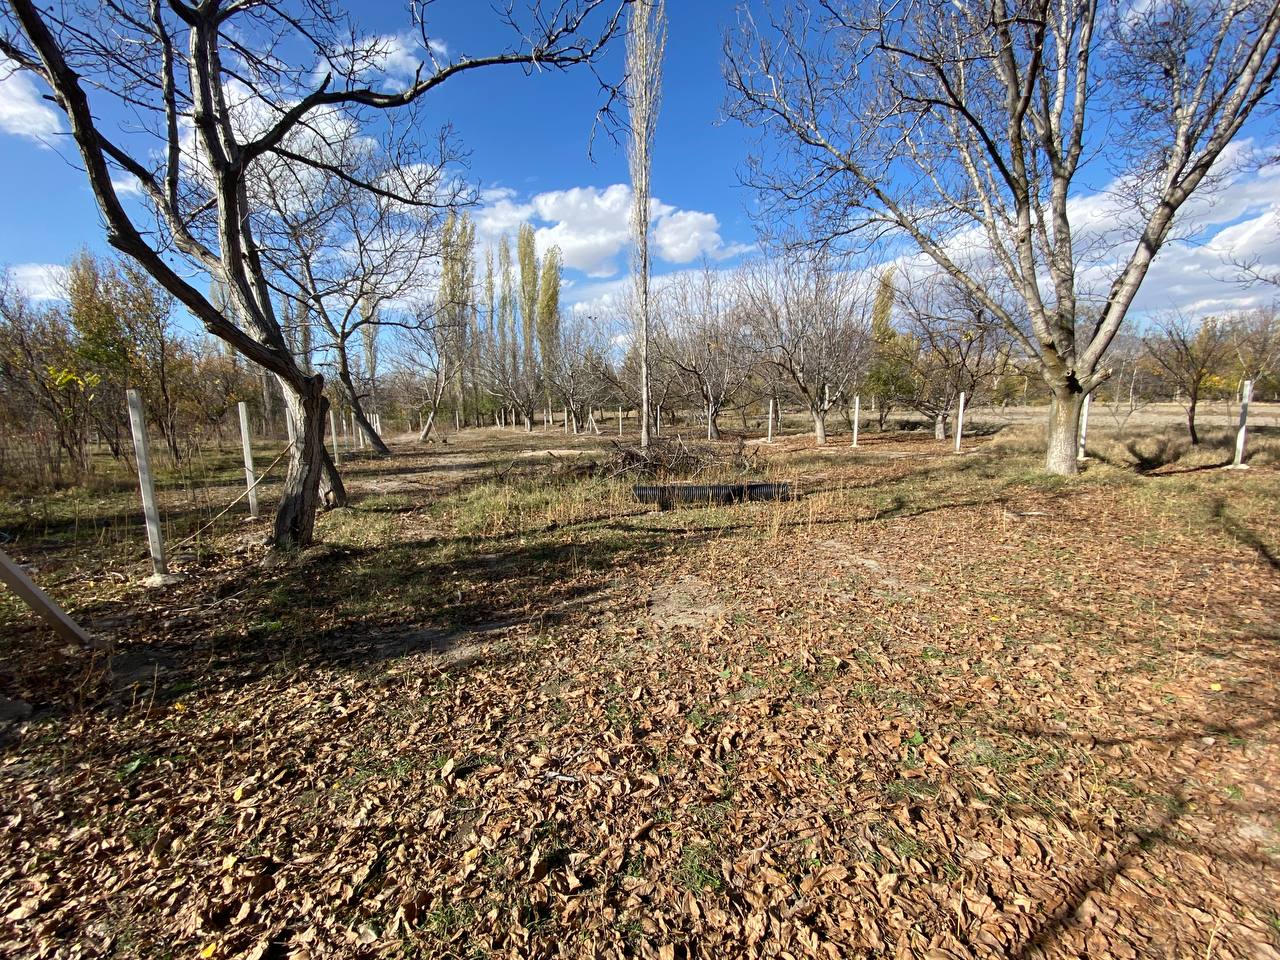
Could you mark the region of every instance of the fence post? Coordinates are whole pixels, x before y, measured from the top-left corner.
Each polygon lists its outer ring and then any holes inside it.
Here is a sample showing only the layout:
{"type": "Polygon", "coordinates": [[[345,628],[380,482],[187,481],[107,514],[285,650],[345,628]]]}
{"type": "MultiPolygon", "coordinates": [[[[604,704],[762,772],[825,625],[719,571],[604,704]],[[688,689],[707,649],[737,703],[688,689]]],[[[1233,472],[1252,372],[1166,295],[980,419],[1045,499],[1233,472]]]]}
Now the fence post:
{"type": "Polygon", "coordinates": [[[662,408],[660,404],[656,408],[656,437],[660,438],[662,430],[662,408]]]}
{"type": "Polygon", "coordinates": [[[959,454],[961,451],[961,446],[963,431],[966,395],[963,391],[959,394],[954,437],[954,445],[955,453],[959,454]]]}
{"type": "Polygon", "coordinates": [[[621,405],[618,408],[618,433],[619,437],[623,437],[623,411],[621,405]]]}
{"type": "Polygon", "coordinates": [[[248,504],[251,517],[255,519],[259,518],[259,507],[256,488],[256,482],[248,419],[247,403],[241,401],[238,405],[240,427],[242,436],[242,444],[248,504]]]}
{"type": "Polygon", "coordinates": [[[1236,439],[1234,460],[1232,465],[1232,469],[1247,469],[1247,465],[1243,461],[1246,443],[1248,410],[1251,399],[1253,380],[1247,380],[1242,384],[1240,410],[1236,439]]]}
{"type": "Polygon", "coordinates": [[[852,428],[852,447],[856,448],[858,443],[860,412],[860,395],[855,395],[852,428]]]}
{"type": "Polygon", "coordinates": [[[1086,449],[1088,418],[1091,400],[1091,394],[1087,394],[1084,399],[1081,414],[1077,459],[1079,461],[1084,461],[1087,457],[1086,449]]]}
{"type": "Polygon", "coordinates": [[[774,424],[774,419],[775,401],[771,398],[769,402],[768,423],[766,442],[773,442],[774,424]]]}
{"type": "Polygon", "coordinates": [[[108,646],[103,642],[89,637],[39,586],[35,584],[20,566],[0,550],[0,582],[4,583],[54,629],[63,639],[94,649],[104,649],[108,646]]]}
{"type": "Polygon", "coordinates": [[[150,463],[142,398],[136,389],[128,389],[127,399],[139,477],[140,489],[154,574],[157,581],[167,577],[168,571],[158,511],[155,499],[153,476],[150,463]]]}
{"type": "Polygon", "coordinates": [[[563,409],[564,422],[563,425],[563,431],[566,436],[569,432],[569,425],[567,405],[563,409]]]}
{"type": "Polygon", "coordinates": [[[336,426],[336,420],[334,412],[331,406],[329,413],[330,430],[333,440],[334,465],[337,466],[341,464],[341,458],[338,432],[336,426]]]}

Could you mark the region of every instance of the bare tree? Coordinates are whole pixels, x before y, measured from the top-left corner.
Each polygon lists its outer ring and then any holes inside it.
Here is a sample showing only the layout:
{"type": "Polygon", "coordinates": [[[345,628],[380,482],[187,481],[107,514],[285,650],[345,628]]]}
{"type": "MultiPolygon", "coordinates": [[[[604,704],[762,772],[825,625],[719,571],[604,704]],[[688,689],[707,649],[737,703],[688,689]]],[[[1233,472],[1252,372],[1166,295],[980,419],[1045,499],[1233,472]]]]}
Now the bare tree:
{"type": "Polygon", "coordinates": [[[751,378],[756,359],[751,338],[746,335],[743,312],[732,298],[734,294],[722,275],[707,263],[701,271],[681,274],[663,289],[659,299],[661,320],[654,340],[655,352],[662,361],[674,368],[685,399],[700,405],[706,417],[708,439],[720,439],[718,419],[726,404],[742,390],[751,378]]]}
{"type": "Polygon", "coordinates": [[[601,327],[590,318],[572,313],[557,323],[558,337],[554,350],[550,352],[551,362],[545,368],[548,386],[568,411],[575,431],[584,428],[591,421],[593,408],[608,396],[611,380],[607,358],[607,339],[601,327]]]}
{"type": "Polygon", "coordinates": [[[399,340],[400,349],[395,361],[395,367],[410,390],[421,418],[418,441],[428,441],[437,418],[447,389],[456,379],[463,361],[463,354],[455,348],[461,332],[455,327],[460,321],[458,314],[431,310],[423,306],[416,311],[417,322],[404,329],[399,340]]]}
{"type": "Polygon", "coordinates": [[[846,404],[848,390],[865,371],[870,354],[870,329],[871,299],[852,265],[823,252],[812,253],[792,247],[746,268],[742,274],[743,302],[758,356],[785,374],[813,419],[815,442],[826,444],[826,416],[833,407],[846,404]]]}
{"type": "Polygon", "coordinates": [[[379,326],[413,322],[387,315],[386,305],[411,295],[425,280],[424,274],[439,252],[442,212],[465,198],[461,186],[444,182],[443,168],[456,156],[445,139],[431,161],[404,168],[352,129],[350,136],[298,151],[321,157],[351,175],[341,177],[292,160],[275,158],[252,188],[262,196],[264,259],[273,267],[269,279],[294,305],[296,315],[314,319],[324,339],[307,345],[329,355],[340,392],[372,450],[383,456],[390,453],[365,408],[377,371],[371,352],[379,326]],[[413,204],[393,202],[360,184],[393,184],[416,200],[413,204]],[[368,385],[357,384],[359,351],[364,347],[368,385]]]}
{"type": "Polygon", "coordinates": [[[1232,347],[1243,379],[1252,380],[1255,384],[1255,395],[1260,395],[1261,384],[1274,379],[1280,372],[1280,311],[1274,306],[1241,312],[1229,321],[1229,330],[1232,347]]]}
{"type": "Polygon", "coordinates": [[[323,440],[327,407],[321,376],[301,370],[286,342],[272,297],[251,186],[272,157],[303,163],[391,201],[415,204],[419,199],[396,183],[371,182],[326,154],[301,154],[290,149],[291,137],[302,129],[323,140],[378,120],[380,141],[402,147],[405,161],[414,153],[415,105],[450,78],[482,68],[506,65],[559,69],[594,60],[616,31],[622,12],[617,0],[562,0],[547,12],[534,7],[527,25],[508,19],[521,43],[491,56],[437,62],[421,4],[414,7],[426,62],[401,89],[386,90],[387,42],[366,36],[330,5],[313,0],[206,1],[193,6],[181,0],[121,0],[107,4],[74,0],[43,10],[31,0],[5,0],[0,8],[0,53],[44,80],[65,115],[112,245],[134,259],[216,336],[278,378],[298,428],[275,521],[273,541],[278,548],[304,545],[312,539],[322,466],[328,457],[323,440]],[[224,287],[230,309],[219,309],[165,255],[171,250],[224,287]],[[128,178],[136,181],[148,203],[149,219],[125,207],[117,184],[128,178]],[[115,128],[100,118],[127,114],[129,130],[115,128]]]}
{"type": "Polygon", "coordinates": [[[1204,387],[1210,377],[1220,372],[1225,361],[1230,357],[1232,344],[1228,325],[1213,316],[1197,321],[1191,321],[1179,315],[1174,315],[1162,320],[1154,333],[1144,339],[1145,351],[1158,367],[1160,379],[1173,388],[1175,395],[1185,406],[1191,444],[1199,444],[1196,422],[1197,407],[1204,387]]]}
{"type": "Polygon", "coordinates": [[[1157,0],[1144,4],[1100,4],[1095,0],[979,0],[975,3],[923,0],[891,5],[819,0],[804,7],[790,3],[766,25],[744,8],[736,36],[725,48],[731,112],[769,137],[773,156],[754,160],[749,180],[773,200],[765,215],[801,208],[812,211],[819,240],[904,236],[982,302],[1036,362],[1052,396],[1046,469],[1056,474],[1077,472],[1076,441],[1082,398],[1109,375],[1103,361],[1154,258],[1171,235],[1176,215],[1188,198],[1211,182],[1215,165],[1251,117],[1274,107],[1273,86],[1280,60],[1280,7],[1272,0],[1157,0]],[[1080,215],[1077,177],[1092,145],[1102,145],[1116,169],[1110,192],[1119,207],[1101,229],[1080,215]],[[988,294],[979,275],[993,263],[1002,271],[1019,300],[1016,312],[988,294]],[[1095,318],[1080,308],[1088,291],[1082,266],[1105,268],[1109,278],[1095,318]]]}
{"type": "Polygon", "coordinates": [[[1147,356],[1142,337],[1124,332],[1118,334],[1109,352],[1109,359],[1114,374],[1094,393],[1095,403],[1103,403],[1117,430],[1122,430],[1133,415],[1148,405],[1155,393],[1153,386],[1152,364],[1147,356]]]}
{"type": "Polygon", "coordinates": [[[890,348],[907,373],[901,386],[905,391],[895,398],[934,421],[936,439],[946,440],[948,419],[963,391],[970,406],[990,398],[993,388],[1008,361],[1007,334],[977,298],[947,275],[936,275],[923,282],[900,290],[902,329],[890,348]]]}
{"type": "Polygon", "coordinates": [[[635,328],[639,353],[641,448],[649,446],[650,408],[649,360],[650,330],[650,264],[648,243],[651,193],[650,189],[651,157],[660,101],[663,59],[666,39],[665,0],[635,0],[632,6],[628,33],[626,89],[630,123],[629,162],[633,195],[632,215],[635,328]]]}

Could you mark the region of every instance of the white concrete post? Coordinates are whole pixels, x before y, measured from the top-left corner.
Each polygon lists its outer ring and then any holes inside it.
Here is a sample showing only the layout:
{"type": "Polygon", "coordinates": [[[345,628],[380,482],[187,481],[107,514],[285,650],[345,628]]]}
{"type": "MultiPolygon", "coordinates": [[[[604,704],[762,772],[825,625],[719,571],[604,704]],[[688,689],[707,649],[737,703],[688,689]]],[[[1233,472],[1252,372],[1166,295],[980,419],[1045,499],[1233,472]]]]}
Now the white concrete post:
{"type": "Polygon", "coordinates": [[[563,431],[565,435],[569,435],[569,425],[568,410],[566,405],[563,409],[564,422],[563,425],[563,431]]]}
{"type": "Polygon", "coordinates": [[[623,437],[623,411],[621,406],[618,407],[618,433],[619,437],[623,437]]]}
{"type": "Polygon", "coordinates": [[[460,409],[455,408],[455,430],[456,432],[461,430],[461,420],[460,409]]]}
{"type": "Polygon", "coordinates": [[[852,425],[852,447],[857,447],[858,443],[860,412],[860,395],[855,395],[852,425]]]}
{"type": "Polygon", "coordinates": [[[341,461],[341,455],[335,414],[331,406],[329,413],[330,431],[332,435],[333,453],[334,462],[335,466],[340,465],[341,461]]]}
{"type": "Polygon", "coordinates": [[[1247,465],[1243,461],[1246,443],[1248,410],[1251,399],[1253,383],[1251,380],[1245,380],[1242,386],[1240,411],[1236,439],[1234,460],[1232,465],[1233,469],[1246,469],[1247,465]]]}
{"type": "Polygon", "coordinates": [[[966,394],[962,391],[959,396],[958,403],[954,436],[954,445],[955,453],[959,454],[961,451],[961,446],[963,431],[966,394]]]}
{"type": "Polygon", "coordinates": [[[248,419],[247,404],[241,401],[238,405],[239,411],[239,419],[242,438],[243,457],[247,490],[248,505],[251,517],[255,519],[259,518],[259,508],[256,487],[256,482],[248,419]]]}
{"type": "Polygon", "coordinates": [[[154,574],[159,578],[168,574],[159,516],[155,498],[153,478],[150,462],[143,406],[141,397],[137,390],[129,389],[127,393],[127,398],[133,439],[139,476],[140,489],[154,574]]]}
{"type": "Polygon", "coordinates": [[[0,582],[4,583],[54,629],[64,639],[93,649],[102,649],[106,646],[103,642],[90,638],[39,586],[35,584],[20,566],[0,550],[0,582]]]}
{"type": "Polygon", "coordinates": [[[1077,457],[1078,461],[1084,461],[1087,457],[1086,448],[1088,419],[1091,400],[1091,394],[1087,394],[1084,399],[1081,414],[1077,457]]]}
{"type": "Polygon", "coordinates": [[[656,408],[656,437],[661,437],[662,429],[662,409],[660,404],[656,408]]]}
{"type": "Polygon", "coordinates": [[[775,401],[771,398],[769,402],[768,423],[766,442],[773,442],[774,424],[774,419],[775,401]]]}

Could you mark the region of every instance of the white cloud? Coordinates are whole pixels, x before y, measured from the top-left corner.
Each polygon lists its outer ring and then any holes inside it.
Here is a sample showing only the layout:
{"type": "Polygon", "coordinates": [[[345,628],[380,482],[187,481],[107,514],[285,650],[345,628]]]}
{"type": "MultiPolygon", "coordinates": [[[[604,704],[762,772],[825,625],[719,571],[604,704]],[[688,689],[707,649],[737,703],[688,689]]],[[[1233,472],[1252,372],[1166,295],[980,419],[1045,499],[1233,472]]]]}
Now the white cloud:
{"type": "MultiPolygon", "coordinates": [[[[624,265],[619,256],[629,247],[632,192],[627,184],[614,184],[605,188],[581,187],[538,193],[522,203],[513,189],[487,190],[481,197],[482,206],[475,216],[478,236],[484,242],[494,242],[503,234],[513,234],[521,223],[533,223],[540,252],[554,245],[561,249],[565,265],[595,278],[615,277],[624,265]]],[[[650,199],[653,250],[657,257],[669,263],[689,263],[703,256],[720,261],[747,251],[744,245],[724,243],[718,220],[713,213],[679,209],[658,199],[650,199]]]]}
{"type": "Polygon", "coordinates": [[[496,242],[503,234],[513,235],[520,224],[529,221],[533,214],[533,205],[515,202],[515,191],[503,188],[484,191],[479,198],[482,205],[473,218],[476,224],[477,234],[483,241],[490,243],[496,242]]]}
{"type": "MultiPolygon", "coordinates": [[[[1197,193],[1180,209],[1172,235],[1156,256],[1129,311],[1129,330],[1142,325],[1146,316],[1172,309],[1197,314],[1245,309],[1274,301],[1277,291],[1263,287],[1246,288],[1237,282],[1239,272],[1231,261],[1252,261],[1263,271],[1280,271],[1280,164],[1257,169],[1247,163],[1254,150],[1248,142],[1240,144],[1219,164],[1223,172],[1212,188],[1197,193]]],[[[1077,271],[1077,291],[1095,299],[1104,298],[1114,278],[1119,275],[1133,251],[1140,228],[1135,214],[1112,182],[1103,190],[1073,196],[1068,203],[1075,249],[1082,263],[1077,271]]],[[[961,264],[998,271],[990,264],[989,248],[980,227],[969,227],[949,237],[943,247],[961,264]]],[[[897,267],[901,283],[929,276],[938,268],[924,255],[912,249],[881,265],[897,267]]],[[[1051,290],[1048,277],[1041,277],[1042,290],[1051,290]]]]}
{"type": "Polygon", "coordinates": [[[111,183],[117,195],[122,196],[141,196],[143,192],[141,184],[136,177],[129,173],[124,173],[120,175],[112,178],[111,183]]]}
{"type": "Polygon", "coordinates": [[[373,83],[380,76],[386,89],[400,89],[413,80],[418,70],[425,66],[424,73],[428,74],[434,70],[436,61],[447,59],[448,47],[444,41],[429,39],[425,47],[420,37],[411,31],[391,34],[368,36],[353,44],[334,47],[317,66],[315,72],[317,81],[333,68],[342,76],[350,76],[365,83],[373,83]]]}
{"type": "Polygon", "coordinates": [[[653,233],[653,237],[659,256],[672,263],[688,263],[703,256],[719,259],[725,259],[748,251],[751,247],[745,244],[727,245],[722,241],[718,219],[714,214],[696,211],[677,211],[659,219],[653,233]]]}
{"type": "Polygon", "coordinates": [[[63,126],[59,112],[43,100],[35,83],[29,73],[18,71],[14,62],[0,55],[0,131],[31,138],[47,146],[47,139],[62,132],[63,126]]]}
{"type": "Polygon", "coordinates": [[[616,183],[602,191],[593,187],[580,187],[540,194],[533,198],[533,205],[537,219],[552,222],[550,227],[539,227],[536,233],[540,249],[559,246],[566,265],[595,277],[613,276],[619,269],[616,257],[628,242],[630,233],[628,224],[632,202],[630,187],[616,183]]]}
{"type": "Polygon", "coordinates": [[[26,263],[10,266],[7,271],[13,283],[31,299],[37,301],[48,301],[65,299],[66,266],[54,264],[26,263]]]}

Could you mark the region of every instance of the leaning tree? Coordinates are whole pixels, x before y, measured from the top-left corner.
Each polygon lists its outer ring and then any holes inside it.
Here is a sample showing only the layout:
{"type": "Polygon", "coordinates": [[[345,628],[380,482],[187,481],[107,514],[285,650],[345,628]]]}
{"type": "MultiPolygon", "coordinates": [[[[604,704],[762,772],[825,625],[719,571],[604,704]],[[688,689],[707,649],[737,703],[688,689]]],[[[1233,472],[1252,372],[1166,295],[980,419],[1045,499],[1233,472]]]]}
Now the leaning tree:
{"type": "Polygon", "coordinates": [[[854,0],[812,0],[763,15],[748,3],[725,50],[731,113],[761,130],[764,148],[749,166],[749,181],[775,202],[764,211],[771,217],[800,208],[812,212],[818,241],[902,237],[979,299],[1034,360],[1052,395],[1046,469],[1064,475],[1077,471],[1076,436],[1083,398],[1109,375],[1103,360],[1157,254],[1171,236],[1178,212],[1193,194],[1211,183],[1232,140],[1274,106],[1273,85],[1280,62],[1280,6],[1273,0],[1156,0],[1141,4],[1079,0],[911,0],[891,5],[854,0]],[[980,276],[994,263],[1018,295],[1016,311],[987,293],[980,276]],[[1080,197],[1082,188],[1106,174],[1114,211],[1080,197]],[[1096,277],[1102,276],[1101,310],[1085,306],[1096,277]]]}
{"type": "Polygon", "coordinates": [[[4,0],[0,5],[0,54],[44,80],[65,116],[112,246],[136,260],[209,331],[278,378],[298,428],[275,521],[274,546],[303,546],[312,539],[321,473],[327,457],[323,442],[327,408],[321,376],[299,367],[284,336],[260,240],[260,217],[251,188],[265,164],[282,159],[310,166],[394,203],[414,203],[417,198],[394,181],[370,181],[326,152],[299,153],[289,148],[298,130],[307,130],[309,140],[345,136],[352,124],[386,139],[427,127],[415,114],[430,93],[452,78],[481,68],[520,64],[527,70],[561,69],[595,60],[618,28],[626,0],[558,0],[545,9],[532,2],[525,23],[505,14],[517,43],[492,55],[439,61],[422,4],[413,6],[424,62],[402,86],[387,75],[391,40],[367,34],[329,0],[118,0],[72,0],[42,8],[32,0],[4,0]],[[226,308],[219,309],[190,277],[193,271],[213,279],[226,293],[226,308]],[[146,203],[130,204],[121,185],[137,184],[146,203]]]}

